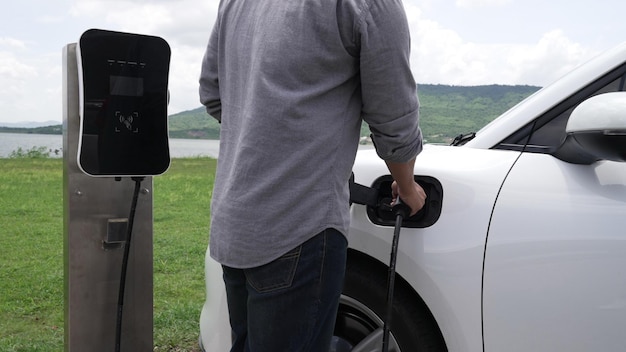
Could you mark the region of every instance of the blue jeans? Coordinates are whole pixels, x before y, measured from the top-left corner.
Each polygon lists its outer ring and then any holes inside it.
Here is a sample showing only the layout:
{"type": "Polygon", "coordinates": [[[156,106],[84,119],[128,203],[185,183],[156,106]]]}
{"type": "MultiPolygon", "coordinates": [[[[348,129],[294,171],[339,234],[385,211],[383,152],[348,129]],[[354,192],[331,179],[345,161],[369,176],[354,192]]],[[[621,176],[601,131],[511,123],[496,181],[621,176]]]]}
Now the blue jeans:
{"type": "Polygon", "coordinates": [[[274,261],[259,267],[247,269],[236,269],[223,266],[223,277],[225,282],[233,341],[231,352],[324,352],[328,351],[333,333],[339,298],[343,284],[347,251],[347,242],[344,236],[334,229],[327,229],[274,261]]]}

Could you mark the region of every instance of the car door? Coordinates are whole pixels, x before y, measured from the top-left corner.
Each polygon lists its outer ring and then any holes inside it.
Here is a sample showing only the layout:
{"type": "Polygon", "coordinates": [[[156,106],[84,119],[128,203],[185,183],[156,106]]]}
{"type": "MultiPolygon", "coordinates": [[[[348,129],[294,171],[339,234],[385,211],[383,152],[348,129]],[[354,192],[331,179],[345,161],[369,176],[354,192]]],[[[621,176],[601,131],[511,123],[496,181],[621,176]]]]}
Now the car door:
{"type": "Polygon", "coordinates": [[[485,255],[483,279],[483,329],[484,351],[622,351],[626,343],[626,274],[626,162],[598,161],[589,165],[578,165],[558,159],[553,154],[563,140],[567,121],[573,109],[586,98],[600,93],[624,90],[626,68],[621,66],[546,112],[494,148],[523,150],[502,186],[494,208],[489,228],[485,255]]]}

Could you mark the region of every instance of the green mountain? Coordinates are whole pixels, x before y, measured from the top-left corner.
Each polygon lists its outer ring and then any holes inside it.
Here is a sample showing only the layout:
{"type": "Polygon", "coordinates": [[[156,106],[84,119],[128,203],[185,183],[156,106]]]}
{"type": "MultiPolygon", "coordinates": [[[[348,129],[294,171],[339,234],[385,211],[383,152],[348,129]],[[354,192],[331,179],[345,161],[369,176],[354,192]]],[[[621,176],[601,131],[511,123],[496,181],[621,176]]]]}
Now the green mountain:
{"type": "MultiPolygon", "coordinates": [[[[448,143],[457,135],[476,131],[501,114],[539,89],[539,87],[527,86],[486,85],[482,86],[460,86],[421,84],[417,86],[420,102],[420,124],[426,141],[432,143],[448,143]]],[[[169,116],[169,133],[172,138],[219,139],[219,123],[207,114],[203,106],[199,108],[178,113],[169,116]]],[[[0,127],[0,132],[58,134],[62,133],[60,125],[46,127],[30,128],[16,128],[0,127]]],[[[361,135],[365,137],[371,133],[365,123],[361,129],[361,135]]]]}
{"type": "Polygon", "coordinates": [[[171,138],[182,138],[205,139],[219,139],[219,134],[220,124],[206,112],[205,107],[200,107],[195,109],[181,112],[169,116],[169,134],[171,138]]]}
{"type": "Polygon", "coordinates": [[[62,125],[49,125],[51,126],[36,127],[32,128],[24,127],[8,127],[0,126],[0,133],[14,133],[37,134],[59,134],[59,135],[63,133],[62,129],[62,125]]]}
{"type": "Polygon", "coordinates": [[[420,101],[420,124],[426,141],[432,143],[449,142],[456,136],[463,133],[475,132],[500,115],[541,88],[540,87],[523,85],[511,86],[498,85],[468,86],[429,85],[418,85],[418,94],[420,101]]]}
{"type": "MultiPolygon", "coordinates": [[[[456,136],[462,133],[475,132],[492,120],[540,88],[533,86],[514,86],[496,85],[474,86],[458,86],[421,84],[417,86],[420,102],[420,124],[426,141],[433,143],[448,143],[456,136]]],[[[215,139],[219,138],[219,124],[205,112],[204,108],[200,108],[183,112],[170,116],[170,136],[174,138],[204,138],[215,139]]],[[[365,123],[361,130],[361,134],[364,138],[371,133],[365,123]]]]}

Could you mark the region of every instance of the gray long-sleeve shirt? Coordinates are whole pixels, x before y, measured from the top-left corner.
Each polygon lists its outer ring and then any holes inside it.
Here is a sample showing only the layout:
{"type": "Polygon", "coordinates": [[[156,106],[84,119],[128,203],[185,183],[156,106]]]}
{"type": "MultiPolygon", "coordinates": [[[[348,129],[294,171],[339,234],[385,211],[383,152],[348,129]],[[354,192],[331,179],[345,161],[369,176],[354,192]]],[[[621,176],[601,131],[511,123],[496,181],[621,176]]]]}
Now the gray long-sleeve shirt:
{"type": "Polygon", "coordinates": [[[210,255],[224,265],[239,268],[255,267],[270,262],[330,226],[346,234],[349,226],[349,198],[348,181],[357,149],[362,118],[369,124],[379,157],[387,161],[406,162],[421,152],[422,142],[418,122],[418,102],[415,83],[409,65],[409,31],[401,0],[221,0],[217,19],[203,60],[200,81],[200,99],[211,115],[221,121],[220,151],[211,207],[210,255]]]}

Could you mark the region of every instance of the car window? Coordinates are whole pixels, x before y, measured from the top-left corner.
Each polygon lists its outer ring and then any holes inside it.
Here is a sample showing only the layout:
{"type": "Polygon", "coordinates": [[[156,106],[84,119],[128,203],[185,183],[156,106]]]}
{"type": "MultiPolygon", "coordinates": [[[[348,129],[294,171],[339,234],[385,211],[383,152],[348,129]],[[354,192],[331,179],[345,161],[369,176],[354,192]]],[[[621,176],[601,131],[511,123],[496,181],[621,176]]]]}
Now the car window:
{"type": "Polygon", "coordinates": [[[571,113],[578,104],[592,96],[608,92],[625,91],[626,75],[626,65],[622,65],[617,69],[599,79],[581,90],[511,135],[493,148],[496,149],[501,149],[522,151],[538,153],[550,153],[557,149],[564,140],[566,135],[565,130],[568,119],[571,113]]]}

